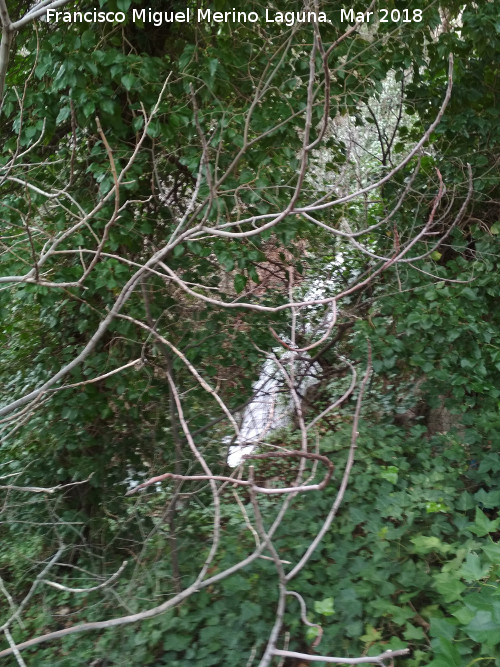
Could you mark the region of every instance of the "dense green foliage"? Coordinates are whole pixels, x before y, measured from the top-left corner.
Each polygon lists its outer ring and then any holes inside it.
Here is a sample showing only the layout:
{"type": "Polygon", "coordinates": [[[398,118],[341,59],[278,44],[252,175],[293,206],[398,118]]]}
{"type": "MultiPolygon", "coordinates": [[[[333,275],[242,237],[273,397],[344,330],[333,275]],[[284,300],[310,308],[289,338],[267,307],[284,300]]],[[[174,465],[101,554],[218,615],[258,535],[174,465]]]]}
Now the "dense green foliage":
{"type": "MultiPolygon", "coordinates": [[[[273,329],[290,342],[289,290],[304,300],[320,275],[325,299],[375,276],[340,301],[338,322],[309,365],[313,391],[302,391],[305,419],[312,419],[348,388],[348,358],[362,377],[370,349],[373,367],[363,401],[355,464],[339,515],[291,586],[306,602],[309,621],[322,626],[322,642],[313,646],[318,630],[303,624],[297,599],[289,597],[277,645],[294,651],[352,657],[411,647],[411,654],[395,662],[410,667],[500,666],[500,411],[498,153],[499,0],[475,4],[418,1],[424,20],[364,28],[338,43],[324,72],[323,53],[343,34],[339,2],[320,3],[332,23],[319,26],[323,46],[310,57],[313,30],[308,23],[294,31],[280,24],[83,24],[26,24],[13,46],[1,114],[0,191],[1,202],[0,375],[2,409],[40,387],[69,364],[67,372],[33,399],[5,411],[0,451],[0,627],[20,608],[9,628],[15,643],[82,623],[122,617],[161,605],[191,586],[206,563],[214,535],[214,497],[220,500],[220,543],[197,590],[157,617],[105,630],[73,634],[24,650],[25,661],[38,667],[86,665],[202,666],[259,664],[275,621],[280,587],[271,554],[235,568],[255,550],[258,522],[247,488],[222,485],[215,496],[208,482],[171,480],[127,498],[129,483],[165,473],[200,476],[204,469],[190,444],[190,436],[214,475],[231,475],[226,456],[233,433],[221,403],[241,418],[265,358],[277,345],[273,329]],[[449,52],[454,54],[452,98],[429,143],[389,180],[365,196],[313,212],[317,223],[298,211],[380,179],[407,155],[435,118],[446,92],[449,52]],[[409,248],[407,262],[383,267],[435,212],[434,235],[409,248]],[[327,229],[360,231],[380,222],[393,209],[391,222],[358,238],[361,248],[327,229]],[[303,136],[321,139],[301,181],[303,136]],[[296,194],[292,209],[273,226],[244,235],[285,209],[296,194]],[[126,559],[128,565],[111,585],[99,587],[126,559]],[[321,125],[327,97],[331,122],[322,137],[321,125]],[[353,143],[369,147],[357,162],[353,143]],[[134,279],[152,256],[159,260],[134,279]],[[387,95],[396,101],[383,117],[387,95]],[[48,581],[86,592],[51,587],[48,581]],[[40,494],[33,487],[59,487],[40,494]]],[[[299,561],[325,520],[339,490],[360,388],[314,426],[311,443],[336,464],[334,478],[325,489],[295,496],[272,541],[287,569],[299,561]]],[[[261,459],[255,463],[258,484],[292,484],[299,465],[290,459],[261,459]]],[[[273,447],[302,448],[297,414],[263,439],[273,447]]],[[[296,343],[303,347],[326,313],[314,305],[301,311],[296,343]]],[[[284,497],[269,495],[258,501],[266,531],[277,520],[284,497]]],[[[184,12],[186,4],[153,0],[153,9],[184,12]]],[[[108,11],[132,9],[129,0],[101,1],[108,11]]],[[[18,2],[8,8],[18,18],[30,8],[18,2]]],[[[223,0],[206,5],[221,11],[233,7],[223,0]]],[[[402,11],[408,3],[389,1],[384,6],[402,11]]],[[[244,8],[264,13],[265,7],[254,1],[244,8]]]]}

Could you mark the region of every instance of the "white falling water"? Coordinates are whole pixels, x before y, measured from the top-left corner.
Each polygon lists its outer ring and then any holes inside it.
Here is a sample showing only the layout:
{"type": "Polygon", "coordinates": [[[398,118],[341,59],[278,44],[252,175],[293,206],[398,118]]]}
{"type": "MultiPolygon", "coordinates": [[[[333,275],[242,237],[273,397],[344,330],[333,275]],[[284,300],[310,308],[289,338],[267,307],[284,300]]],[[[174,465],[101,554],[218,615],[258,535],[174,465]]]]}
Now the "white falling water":
{"type": "Polygon", "coordinates": [[[279,397],[280,383],[276,367],[272,360],[268,358],[263,365],[259,378],[253,388],[254,397],[244,412],[240,428],[240,434],[236,444],[229,448],[228,464],[234,468],[240,463],[243,456],[251,453],[257,443],[265,437],[266,433],[286,424],[289,411],[288,407],[279,397]]]}

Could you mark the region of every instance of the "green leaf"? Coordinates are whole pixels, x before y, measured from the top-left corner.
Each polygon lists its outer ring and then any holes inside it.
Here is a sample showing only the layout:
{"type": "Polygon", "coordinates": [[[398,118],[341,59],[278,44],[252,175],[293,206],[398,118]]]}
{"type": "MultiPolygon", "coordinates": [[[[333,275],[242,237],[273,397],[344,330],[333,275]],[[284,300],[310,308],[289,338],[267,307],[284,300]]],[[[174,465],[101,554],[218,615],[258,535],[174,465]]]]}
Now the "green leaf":
{"type": "Polygon", "coordinates": [[[88,100],[83,106],[83,113],[84,113],[86,117],[92,117],[95,113],[95,104],[92,100],[88,100]]]}
{"type": "Polygon", "coordinates": [[[334,601],[333,597],[329,597],[319,601],[314,601],[314,609],[316,613],[326,616],[330,616],[335,613],[334,608],[334,601]]]}
{"type": "Polygon", "coordinates": [[[144,122],[144,118],[141,114],[141,116],[137,116],[133,119],[132,123],[132,127],[134,131],[138,131],[143,128],[144,122]]]}
{"type": "Polygon", "coordinates": [[[453,643],[449,639],[443,638],[438,638],[437,645],[435,648],[436,659],[431,662],[428,667],[462,667],[462,662],[459,651],[453,643]]]}
{"type": "Polygon", "coordinates": [[[216,253],[217,259],[224,269],[229,272],[234,269],[234,259],[231,253],[225,249],[216,253]]]}
{"type": "Polygon", "coordinates": [[[121,77],[121,82],[124,87],[127,91],[130,91],[133,87],[136,81],[138,80],[136,78],[133,74],[129,73],[121,77]]]}
{"type": "Polygon", "coordinates": [[[320,631],[318,627],[307,627],[306,632],[306,638],[309,643],[312,643],[318,636],[320,631]]]}
{"type": "Polygon", "coordinates": [[[234,287],[235,291],[239,294],[240,293],[245,289],[247,282],[247,277],[242,274],[237,274],[234,278],[234,287]]]}
{"type": "Polygon", "coordinates": [[[482,510],[476,507],[476,512],[474,525],[471,527],[471,531],[480,537],[481,537],[487,534],[496,532],[500,525],[500,518],[493,520],[489,520],[482,510]]]}
{"type": "Polygon", "coordinates": [[[467,634],[473,641],[480,642],[484,642],[490,645],[495,645],[500,644],[500,602],[498,602],[496,608],[492,608],[491,611],[483,610],[478,610],[474,617],[464,629],[467,634]]]}
{"type": "Polygon", "coordinates": [[[182,634],[177,631],[175,632],[166,632],[166,638],[163,644],[164,650],[182,651],[189,647],[192,642],[192,638],[186,634],[182,634]]]}
{"type": "Polygon", "coordinates": [[[415,626],[407,622],[403,636],[407,641],[416,640],[421,640],[425,639],[425,635],[424,631],[422,627],[415,626]]]}
{"type": "Polygon", "coordinates": [[[414,544],[415,549],[413,550],[418,554],[425,554],[434,551],[444,554],[449,553],[451,546],[442,542],[439,538],[433,536],[429,537],[423,536],[418,536],[410,539],[410,541],[414,544]]]}
{"type": "Polygon", "coordinates": [[[102,111],[108,114],[113,114],[114,112],[115,107],[113,101],[109,99],[108,99],[101,100],[100,105],[102,111]]]}
{"type": "MultiPolygon", "coordinates": [[[[428,663],[427,667],[450,667],[448,660],[444,657],[439,657],[438,655],[438,657],[434,659],[429,663],[428,663]]],[[[426,663],[422,663],[420,664],[424,664],[426,663]]]]}
{"type": "Polygon", "coordinates": [[[159,136],[160,132],[160,124],[158,121],[154,120],[149,123],[147,130],[147,135],[153,138],[155,138],[159,136]]]}
{"type": "Polygon", "coordinates": [[[479,555],[473,552],[471,552],[466,555],[466,560],[459,571],[460,575],[467,581],[471,582],[478,581],[486,577],[487,577],[490,567],[488,564],[482,565],[479,555]]]}
{"type": "Polygon", "coordinates": [[[365,634],[360,637],[360,639],[362,642],[371,644],[378,641],[378,640],[382,639],[382,633],[372,626],[368,624],[365,628],[365,634]]]}
{"type": "Polygon", "coordinates": [[[458,620],[461,625],[467,625],[472,619],[475,615],[475,610],[472,610],[465,606],[464,606],[459,609],[452,614],[458,620]]]}
{"type": "Polygon", "coordinates": [[[461,595],[466,589],[465,585],[452,573],[446,572],[434,575],[434,581],[436,589],[443,597],[446,603],[454,602],[461,599],[461,595]]]}
{"type": "Polygon", "coordinates": [[[213,78],[218,68],[219,64],[219,60],[215,58],[216,59],[210,59],[208,65],[209,63],[209,68],[210,76],[213,78]]]}
{"type": "Polygon", "coordinates": [[[428,513],[444,512],[448,512],[450,509],[447,505],[442,502],[440,502],[430,501],[425,504],[427,514],[428,513]]]}
{"type": "Polygon", "coordinates": [[[394,485],[397,484],[398,478],[398,468],[395,466],[383,466],[379,474],[381,478],[389,482],[394,485]]]}
{"type": "Polygon", "coordinates": [[[500,564],[500,543],[495,543],[491,543],[483,546],[482,551],[491,562],[497,565],[500,564]]]}
{"type": "Polygon", "coordinates": [[[173,256],[175,257],[179,257],[183,255],[185,250],[183,244],[178,244],[180,245],[175,246],[173,250],[173,256]]]}
{"type": "Polygon", "coordinates": [[[62,123],[64,121],[69,117],[70,113],[70,107],[68,106],[63,106],[59,111],[58,115],[56,119],[56,124],[62,123]]]}

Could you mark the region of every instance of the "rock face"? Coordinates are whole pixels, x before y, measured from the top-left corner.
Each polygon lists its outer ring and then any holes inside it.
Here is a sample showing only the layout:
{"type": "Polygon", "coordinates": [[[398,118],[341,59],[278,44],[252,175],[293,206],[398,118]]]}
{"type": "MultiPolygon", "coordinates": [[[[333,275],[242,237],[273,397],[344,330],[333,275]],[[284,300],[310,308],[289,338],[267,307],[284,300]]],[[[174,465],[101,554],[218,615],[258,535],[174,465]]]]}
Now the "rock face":
{"type": "Polygon", "coordinates": [[[409,427],[413,424],[420,423],[427,427],[427,433],[428,437],[441,433],[447,433],[453,429],[460,429],[460,415],[452,412],[445,406],[446,398],[444,395],[439,396],[439,406],[431,408],[422,396],[418,387],[415,392],[417,399],[416,404],[405,412],[395,414],[394,419],[395,424],[402,427],[409,427]]]}
{"type": "Polygon", "coordinates": [[[439,407],[429,410],[426,423],[429,436],[439,433],[446,433],[450,431],[454,428],[460,428],[460,415],[453,413],[445,407],[444,401],[445,401],[444,397],[440,397],[442,402],[439,407]]]}

